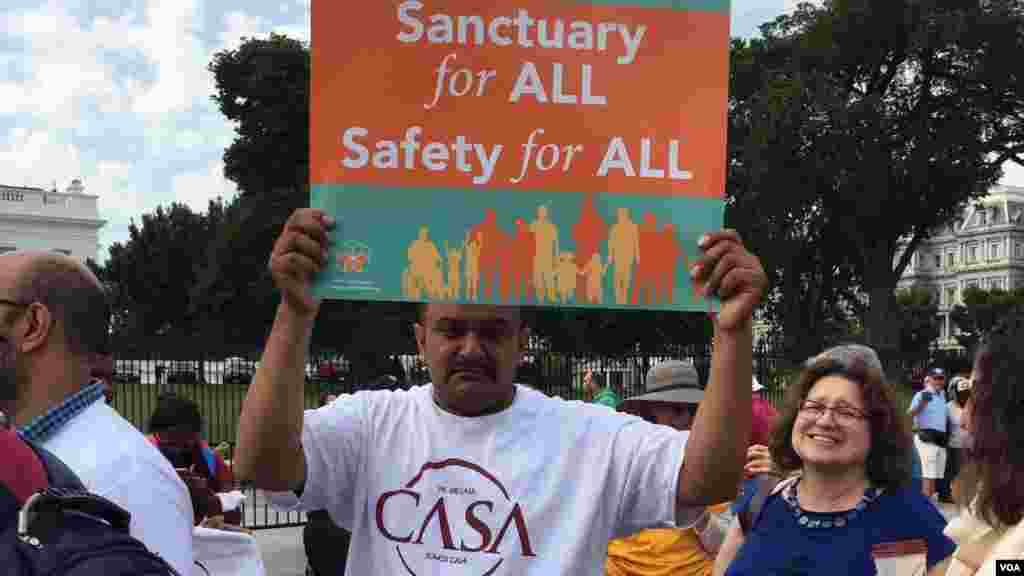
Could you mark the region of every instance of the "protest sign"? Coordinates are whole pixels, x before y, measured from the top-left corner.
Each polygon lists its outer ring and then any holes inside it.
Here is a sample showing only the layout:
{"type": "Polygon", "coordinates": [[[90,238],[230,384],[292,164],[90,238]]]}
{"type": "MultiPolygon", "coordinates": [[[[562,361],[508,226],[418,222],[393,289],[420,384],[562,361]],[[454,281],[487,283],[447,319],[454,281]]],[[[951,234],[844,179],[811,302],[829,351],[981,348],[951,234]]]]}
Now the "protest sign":
{"type": "Polygon", "coordinates": [[[357,5],[331,0],[314,0],[312,5],[311,156],[311,206],[325,210],[338,221],[328,267],[315,283],[314,294],[328,298],[404,301],[440,301],[585,307],[706,310],[709,305],[690,282],[688,267],[698,257],[697,240],[705,232],[722,226],[728,75],[729,0],[535,0],[480,2],[473,0],[380,0],[357,5]]]}

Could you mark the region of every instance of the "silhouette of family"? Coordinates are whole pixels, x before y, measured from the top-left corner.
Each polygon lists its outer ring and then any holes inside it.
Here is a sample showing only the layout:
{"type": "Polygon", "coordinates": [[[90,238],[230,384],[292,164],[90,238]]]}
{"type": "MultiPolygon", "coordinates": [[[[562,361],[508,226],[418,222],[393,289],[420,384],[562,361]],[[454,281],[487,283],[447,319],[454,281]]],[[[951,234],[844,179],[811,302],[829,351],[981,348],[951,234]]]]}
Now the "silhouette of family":
{"type": "MultiPolygon", "coordinates": [[[[513,230],[507,232],[498,225],[496,210],[486,208],[483,220],[468,231],[460,245],[452,246],[443,241],[443,254],[430,238],[428,227],[422,225],[417,238],[407,247],[408,266],[402,273],[403,296],[413,299],[481,301],[481,283],[483,301],[513,304],[525,303],[554,304],[586,303],[603,305],[607,274],[611,267],[612,294],[616,305],[672,304],[676,276],[681,259],[684,271],[689,268],[688,258],[680,243],[675,226],[668,222],[659,229],[656,214],[647,212],[641,225],[633,222],[629,209],[620,207],[616,212],[616,222],[608,227],[594,205],[593,192],[584,197],[578,220],[572,227],[572,238],[576,246],[575,252],[561,250],[558,227],[550,220],[547,205],[538,207],[533,222],[517,217],[513,230]],[[601,247],[607,242],[607,262],[603,262],[601,247]]],[[[701,297],[694,291],[693,301],[701,297]]]]}

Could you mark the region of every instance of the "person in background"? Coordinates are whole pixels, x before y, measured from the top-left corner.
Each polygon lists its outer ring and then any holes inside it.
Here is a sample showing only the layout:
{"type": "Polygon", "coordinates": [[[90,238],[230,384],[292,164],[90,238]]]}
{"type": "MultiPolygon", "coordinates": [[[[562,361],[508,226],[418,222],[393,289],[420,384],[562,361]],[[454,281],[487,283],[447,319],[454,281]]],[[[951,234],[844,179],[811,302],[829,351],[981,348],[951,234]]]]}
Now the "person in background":
{"type": "Polygon", "coordinates": [[[221,456],[213,450],[200,437],[202,422],[198,405],[193,401],[168,392],[160,396],[155,410],[149,420],[147,427],[150,433],[147,438],[172,464],[189,487],[197,525],[205,518],[222,516],[226,524],[241,526],[241,510],[237,508],[245,497],[235,490],[233,474],[221,456]]]}
{"type": "Polygon", "coordinates": [[[971,392],[962,411],[961,426],[970,434],[972,460],[978,475],[977,493],[968,507],[946,530],[959,543],[945,576],[986,576],[1011,572],[996,571],[998,560],[1024,560],[1024,436],[1024,387],[1020,384],[1024,371],[1024,357],[1021,353],[1021,340],[1024,335],[1024,319],[1018,317],[996,331],[976,352],[971,379],[971,392]]]}
{"type": "Polygon", "coordinates": [[[948,436],[948,408],[944,398],[945,380],[945,373],[942,368],[934,367],[928,371],[924,381],[925,387],[913,396],[908,412],[913,417],[914,429],[914,444],[921,458],[922,468],[922,493],[931,499],[936,496],[936,485],[944,476],[947,454],[946,447],[948,436]]]}
{"type": "Polygon", "coordinates": [[[950,398],[947,404],[948,426],[948,439],[946,465],[942,480],[937,487],[940,502],[954,503],[952,491],[953,483],[960,473],[964,460],[965,450],[970,448],[970,435],[961,426],[961,417],[963,408],[971,394],[971,381],[969,377],[956,376],[952,379],[950,387],[951,391],[950,398]]]}
{"type": "Polygon", "coordinates": [[[843,575],[887,574],[886,565],[894,561],[909,561],[918,575],[951,555],[954,545],[942,532],[946,520],[926,498],[909,488],[911,438],[874,351],[861,345],[835,347],[808,361],[796,382],[788,387],[785,408],[771,438],[770,451],[778,471],[799,471],[772,488],[746,530],[734,521],[715,561],[715,575],[739,576],[832,574],[843,575]],[[898,559],[884,557],[878,552],[906,542],[921,542],[913,549],[902,550],[898,559]]]}
{"type": "Polygon", "coordinates": [[[130,533],[184,575],[193,573],[193,514],[188,489],[159,451],[145,440],[142,434],[104,402],[103,386],[91,380],[95,357],[106,352],[110,311],[102,284],[78,259],[50,252],[19,252],[0,254],[0,407],[23,438],[51,452],[71,469],[89,491],[113,502],[131,513],[130,533]]]}
{"type": "MultiPolygon", "coordinates": [[[[698,524],[688,528],[670,526],[645,530],[628,537],[611,540],[608,544],[608,557],[606,563],[606,576],[710,576],[717,545],[724,535],[723,530],[708,539],[715,544],[702,543],[701,533],[717,530],[710,516],[727,511],[728,503],[708,507],[698,524]]],[[[694,365],[671,359],[652,367],[647,374],[644,393],[625,400],[621,405],[621,410],[657,424],[688,432],[704,394],[694,365]]]]}
{"type": "Polygon", "coordinates": [[[588,402],[606,406],[615,410],[621,405],[622,401],[611,387],[603,385],[605,376],[602,374],[596,374],[591,370],[588,369],[584,375],[583,384],[585,396],[588,402]]]}
{"type": "Polygon", "coordinates": [[[774,476],[779,476],[769,465],[766,470],[759,471],[751,466],[750,459],[755,458],[763,460],[770,460],[770,452],[768,448],[771,433],[778,420],[778,412],[764,396],[765,387],[758,381],[756,377],[752,377],[752,410],[750,446],[748,448],[748,463],[744,469],[743,479],[736,498],[730,509],[730,514],[734,516],[739,510],[747,506],[756,491],[760,475],[770,473],[774,476]]]}

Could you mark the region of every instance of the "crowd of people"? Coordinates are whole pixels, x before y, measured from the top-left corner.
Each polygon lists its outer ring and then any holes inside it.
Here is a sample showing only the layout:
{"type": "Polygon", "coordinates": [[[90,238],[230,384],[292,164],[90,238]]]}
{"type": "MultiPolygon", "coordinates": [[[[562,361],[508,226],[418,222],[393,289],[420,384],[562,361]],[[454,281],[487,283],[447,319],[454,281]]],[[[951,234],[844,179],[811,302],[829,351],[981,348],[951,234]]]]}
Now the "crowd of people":
{"type": "MultiPolygon", "coordinates": [[[[0,484],[17,487],[18,502],[39,482],[38,464],[13,460],[21,444],[55,456],[91,491],[130,513],[127,532],[181,574],[194,574],[193,528],[216,517],[223,526],[238,522],[239,480],[269,492],[278,504],[315,512],[306,544],[351,541],[341,564],[324,562],[316,573],[377,574],[663,574],[786,575],[819,573],[964,575],[994,573],[994,561],[1024,557],[1024,429],[1017,418],[1024,406],[1019,324],[993,334],[978,350],[972,372],[949,382],[935,369],[904,415],[880,360],[871,348],[850,344],[826,350],[803,365],[777,415],[758,394],[764,387],[752,377],[752,318],[767,283],[761,264],[732,230],[702,237],[691,276],[701,292],[719,297],[708,382],[701,382],[692,365],[677,360],[658,364],[647,374],[643,393],[622,399],[594,374],[587,380],[592,402],[566,401],[514,383],[530,329],[520,308],[435,303],[423,305],[413,331],[433,383],[406,389],[373,389],[326,399],[318,409],[304,410],[304,365],[319,302],[310,295],[311,281],[325,264],[332,221],[317,209],[300,209],[290,217],[274,247],[268,268],[283,297],[239,419],[238,444],[231,467],[202,440],[200,410],[192,401],[168,394],[159,399],[145,436],[104,402],[104,387],[92,377],[105,351],[107,316],[103,287],[85,266],[62,255],[20,252],[0,255],[0,408],[9,422],[0,439],[9,449],[0,484]],[[944,479],[960,511],[949,525],[937,506],[944,479]],[[916,468],[921,468],[921,489],[912,486],[916,468]]],[[[0,544],[0,559],[6,545],[38,539],[22,525],[0,544]]]]}

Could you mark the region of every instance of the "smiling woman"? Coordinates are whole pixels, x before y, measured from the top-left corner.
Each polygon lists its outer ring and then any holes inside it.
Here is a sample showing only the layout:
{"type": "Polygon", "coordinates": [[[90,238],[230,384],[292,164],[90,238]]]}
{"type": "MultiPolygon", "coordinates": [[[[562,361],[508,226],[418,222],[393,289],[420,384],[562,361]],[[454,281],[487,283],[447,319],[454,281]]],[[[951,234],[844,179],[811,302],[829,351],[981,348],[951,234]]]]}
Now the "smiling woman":
{"type": "Polygon", "coordinates": [[[796,382],[789,387],[786,403],[771,437],[770,448],[776,466],[792,475],[758,497],[757,510],[750,510],[749,504],[736,512],[747,517],[747,531],[734,524],[716,560],[715,574],[733,576],[759,574],[811,574],[826,566],[836,574],[921,574],[945,560],[953,551],[953,543],[941,533],[946,521],[933,505],[911,486],[911,437],[874,350],[861,346],[844,346],[828,350],[807,363],[796,382]]]}

